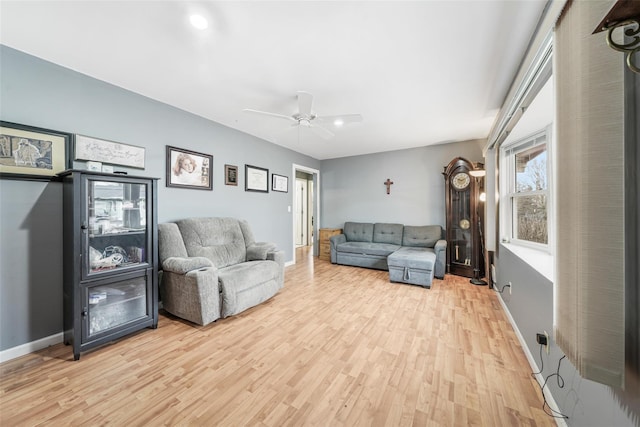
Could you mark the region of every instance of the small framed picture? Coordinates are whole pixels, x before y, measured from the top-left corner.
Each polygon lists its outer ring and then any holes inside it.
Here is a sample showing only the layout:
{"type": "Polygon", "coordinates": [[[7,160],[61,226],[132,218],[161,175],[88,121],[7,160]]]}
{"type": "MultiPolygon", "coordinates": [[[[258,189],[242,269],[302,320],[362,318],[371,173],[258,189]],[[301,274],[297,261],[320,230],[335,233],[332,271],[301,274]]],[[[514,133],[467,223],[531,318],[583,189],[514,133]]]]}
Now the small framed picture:
{"type": "Polygon", "coordinates": [[[281,192],[288,192],[288,177],[280,175],[274,174],[272,174],[272,191],[281,192]]]}
{"type": "Polygon", "coordinates": [[[263,192],[267,193],[269,192],[268,181],[269,172],[268,169],[254,166],[250,165],[245,165],[245,191],[263,192]]]}
{"type": "Polygon", "coordinates": [[[71,146],[72,134],[13,123],[0,121],[0,178],[28,180],[50,180],[65,169],[68,162],[69,151],[71,146]]]}
{"type": "Polygon", "coordinates": [[[238,178],[237,172],[238,170],[237,166],[233,165],[225,165],[225,185],[237,186],[238,182],[237,178],[238,178]]]}
{"type": "Polygon", "coordinates": [[[212,190],[212,176],[213,156],[208,154],[200,153],[175,147],[166,146],[166,187],[172,187],[189,188],[193,189],[212,190]]]}

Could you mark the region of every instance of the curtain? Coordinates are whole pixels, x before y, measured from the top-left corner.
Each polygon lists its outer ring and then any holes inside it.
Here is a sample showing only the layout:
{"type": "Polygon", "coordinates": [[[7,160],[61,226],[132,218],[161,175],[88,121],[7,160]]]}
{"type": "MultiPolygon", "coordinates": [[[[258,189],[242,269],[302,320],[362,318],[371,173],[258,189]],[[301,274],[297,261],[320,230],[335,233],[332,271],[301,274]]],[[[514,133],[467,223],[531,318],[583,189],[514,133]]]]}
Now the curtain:
{"type": "Polygon", "coordinates": [[[623,55],[607,47],[605,33],[591,34],[612,5],[612,1],[574,1],[567,4],[556,26],[554,50],[554,72],[556,80],[556,122],[557,142],[555,146],[556,225],[557,237],[554,295],[554,332],[556,342],[583,377],[608,385],[622,387],[624,380],[624,267],[624,136],[623,55]]]}

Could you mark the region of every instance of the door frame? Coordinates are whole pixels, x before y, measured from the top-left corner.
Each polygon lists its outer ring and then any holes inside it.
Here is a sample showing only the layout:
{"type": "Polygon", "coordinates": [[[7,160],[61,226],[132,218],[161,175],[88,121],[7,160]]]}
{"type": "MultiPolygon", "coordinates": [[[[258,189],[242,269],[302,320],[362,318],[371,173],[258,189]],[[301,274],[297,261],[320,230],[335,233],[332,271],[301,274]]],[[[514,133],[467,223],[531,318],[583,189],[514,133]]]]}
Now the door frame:
{"type": "MultiPolygon", "coordinates": [[[[295,183],[296,171],[300,171],[312,175],[312,180],[314,184],[314,191],[312,199],[313,209],[312,209],[314,221],[313,228],[313,236],[318,236],[318,232],[320,221],[320,171],[316,169],[294,163],[292,166],[292,173],[293,181],[295,183]]],[[[296,201],[295,191],[292,192],[293,208],[293,214],[291,218],[292,248],[292,264],[296,264],[296,229],[294,217],[295,216],[297,199],[296,201]]],[[[318,238],[313,238],[313,256],[318,256],[318,238]]]]}
{"type": "Polygon", "coordinates": [[[313,216],[310,212],[309,206],[313,206],[311,201],[309,199],[309,194],[308,190],[309,184],[309,180],[296,177],[295,178],[295,190],[294,219],[294,226],[299,226],[295,234],[295,243],[296,247],[304,246],[308,246],[309,240],[309,233],[311,230],[309,226],[309,218],[313,216]],[[302,190],[302,199],[298,191],[302,190]],[[302,244],[297,244],[299,238],[302,244]]]}

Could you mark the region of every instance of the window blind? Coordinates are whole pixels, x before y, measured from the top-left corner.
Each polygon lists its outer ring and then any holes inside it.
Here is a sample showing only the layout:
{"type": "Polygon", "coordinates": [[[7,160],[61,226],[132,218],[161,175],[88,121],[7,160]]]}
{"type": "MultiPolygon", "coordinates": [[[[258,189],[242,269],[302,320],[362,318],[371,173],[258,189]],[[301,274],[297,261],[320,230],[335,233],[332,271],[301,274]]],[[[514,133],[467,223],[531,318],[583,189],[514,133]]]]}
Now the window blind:
{"type": "Polygon", "coordinates": [[[624,379],[624,245],[624,166],[623,63],[620,55],[608,47],[604,36],[590,34],[611,6],[611,1],[568,2],[556,26],[555,35],[554,73],[556,78],[556,125],[557,137],[555,165],[557,244],[554,296],[554,330],[556,342],[575,366],[582,377],[613,386],[622,387],[624,379]]]}

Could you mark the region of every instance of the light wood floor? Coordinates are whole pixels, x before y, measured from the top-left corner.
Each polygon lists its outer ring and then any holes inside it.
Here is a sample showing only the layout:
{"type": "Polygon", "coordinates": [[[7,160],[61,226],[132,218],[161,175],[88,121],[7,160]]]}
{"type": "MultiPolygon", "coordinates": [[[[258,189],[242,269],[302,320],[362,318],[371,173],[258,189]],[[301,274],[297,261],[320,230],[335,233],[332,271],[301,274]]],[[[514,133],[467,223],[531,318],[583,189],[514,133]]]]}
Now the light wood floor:
{"type": "Polygon", "coordinates": [[[241,314],[200,328],[161,312],[159,329],[144,331],[84,355],[74,363],[71,349],[60,344],[0,365],[0,425],[128,425],[282,426],[286,425],[363,426],[554,426],[553,420],[543,413],[539,389],[530,375],[530,367],[493,290],[469,284],[468,279],[451,276],[435,281],[431,289],[389,283],[387,272],[335,265],[306,256],[306,249],[299,249],[297,265],[287,268],[285,288],[271,300],[241,314]]]}

